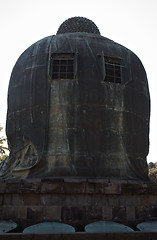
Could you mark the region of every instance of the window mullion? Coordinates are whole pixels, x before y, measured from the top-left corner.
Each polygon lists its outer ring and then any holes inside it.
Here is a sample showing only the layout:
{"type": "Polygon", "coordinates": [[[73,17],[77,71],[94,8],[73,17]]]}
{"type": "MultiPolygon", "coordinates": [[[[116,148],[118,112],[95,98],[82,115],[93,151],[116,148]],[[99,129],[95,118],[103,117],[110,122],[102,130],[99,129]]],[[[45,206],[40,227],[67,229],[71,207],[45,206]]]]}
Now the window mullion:
{"type": "Polygon", "coordinates": [[[53,54],[51,60],[52,58],[52,68],[51,75],[52,79],[74,79],[74,54],[53,54]]]}
{"type": "Polygon", "coordinates": [[[118,59],[109,57],[104,57],[105,65],[105,70],[106,74],[105,79],[104,81],[114,83],[119,83],[120,85],[121,81],[122,72],[121,74],[121,68],[120,61],[122,60],[118,59]]]}

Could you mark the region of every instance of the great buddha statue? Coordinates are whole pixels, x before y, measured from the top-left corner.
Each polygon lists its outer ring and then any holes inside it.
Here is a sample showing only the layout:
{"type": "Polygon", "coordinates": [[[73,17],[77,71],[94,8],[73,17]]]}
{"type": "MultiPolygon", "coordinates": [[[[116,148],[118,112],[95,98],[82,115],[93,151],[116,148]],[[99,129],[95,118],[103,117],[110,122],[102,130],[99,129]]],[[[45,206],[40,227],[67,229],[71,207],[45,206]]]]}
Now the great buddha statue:
{"type": "Polygon", "coordinates": [[[126,179],[147,180],[148,176],[146,157],[149,149],[149,131],[150,99],[146,72],[139,58],[131,51],[125,47],[105,37],[101,36],[98,28],[92,21],[82,17],[74,17],[63,22],[59,28],[56,35],[46,37],[30,46],[18,59],[12,71],[8,92],[8,106],[6,130],[10,153],[9,157],[1,164],[1,178],[19,178],[72,177],[88,177],[126,179]]]}

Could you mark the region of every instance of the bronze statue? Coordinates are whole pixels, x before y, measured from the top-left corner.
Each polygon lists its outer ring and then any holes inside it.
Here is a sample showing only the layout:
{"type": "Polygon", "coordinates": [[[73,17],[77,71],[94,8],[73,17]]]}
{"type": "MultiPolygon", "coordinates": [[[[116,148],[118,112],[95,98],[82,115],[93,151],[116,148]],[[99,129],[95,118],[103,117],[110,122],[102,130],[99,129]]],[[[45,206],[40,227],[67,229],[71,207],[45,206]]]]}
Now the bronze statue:
{"type": "Polygon", "coordinates": [[[147,180],[147,165],[146,158],[149,148],[149,128],[150,100],[146,72],[141,62],[133,52],[117,43],[100,35],[98,28],[92,21],[81,17],[75,17],[65,21],[59,28],[57,34],[43,39],[30,46],[19,58],[13,69],[8,90],[8,107],[6,131],[9,145],[10,153],[9,157],[1,169],[2,178],[13,177],[42,177],[62,177],[66,176],[89,177],[102,177],[124,179],[132,179],[147,180]]]}

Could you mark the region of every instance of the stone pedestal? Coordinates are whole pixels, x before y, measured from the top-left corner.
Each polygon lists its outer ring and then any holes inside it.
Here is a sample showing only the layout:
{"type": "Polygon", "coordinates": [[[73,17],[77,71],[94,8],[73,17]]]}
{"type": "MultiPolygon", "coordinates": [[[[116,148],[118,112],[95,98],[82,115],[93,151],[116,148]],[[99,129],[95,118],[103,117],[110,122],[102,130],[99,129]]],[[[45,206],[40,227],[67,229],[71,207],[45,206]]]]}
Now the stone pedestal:
{"type": "Polygon", "coordinates": [[[31,240],[29,239],[38,240],[83,240],[151,240],[156,240],[157,238],[157,232],[137,232],[109,233],[88,233],[76,232],[78,233],[74,233],[56,234],[28,234],[16,233],[10,234],[12,233],[0,235],[0,239],[3,240],[31,240]]]}
{"type": "Polygon", "coordinates": [[[18,224],[19,228],[22,231],[25,227],[45,221],[54,221],[66,223],[71,225],[78,231],[83,231],[86,224],[96,221],[103,220],[110,220],[118,222],[134,228],[140,222],[147,220],[157,220],[157,185],[153,185],[149,183],[130,181],[121,181],[105,179],[59,178],[47,179],[28,179],[15,181],[11,180],[0,182],[0,220],[6,220],[11,219],[18,224]]]}

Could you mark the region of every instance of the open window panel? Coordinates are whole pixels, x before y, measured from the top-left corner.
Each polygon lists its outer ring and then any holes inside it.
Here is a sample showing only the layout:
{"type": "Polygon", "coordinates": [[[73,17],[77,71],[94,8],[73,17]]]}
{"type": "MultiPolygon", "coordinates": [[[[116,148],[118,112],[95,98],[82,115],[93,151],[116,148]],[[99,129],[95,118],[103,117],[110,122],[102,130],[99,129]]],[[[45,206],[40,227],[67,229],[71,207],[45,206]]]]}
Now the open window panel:
{"type": "Polygon", "coordinates": [[[123,60],[116,58],[108,57],[104,57],[105,65],[105,77],[104,81],[107,82],[116,83],[121,84],[122,82],[122,68],[121,61],[123,60]]]}
{"type": "Polygon", "coordinates": [[[74,79],[74,68],[75,58],[75,54],[71,53],[56,53],[51,55],[51,78],[54,79],[74,79]]]}

